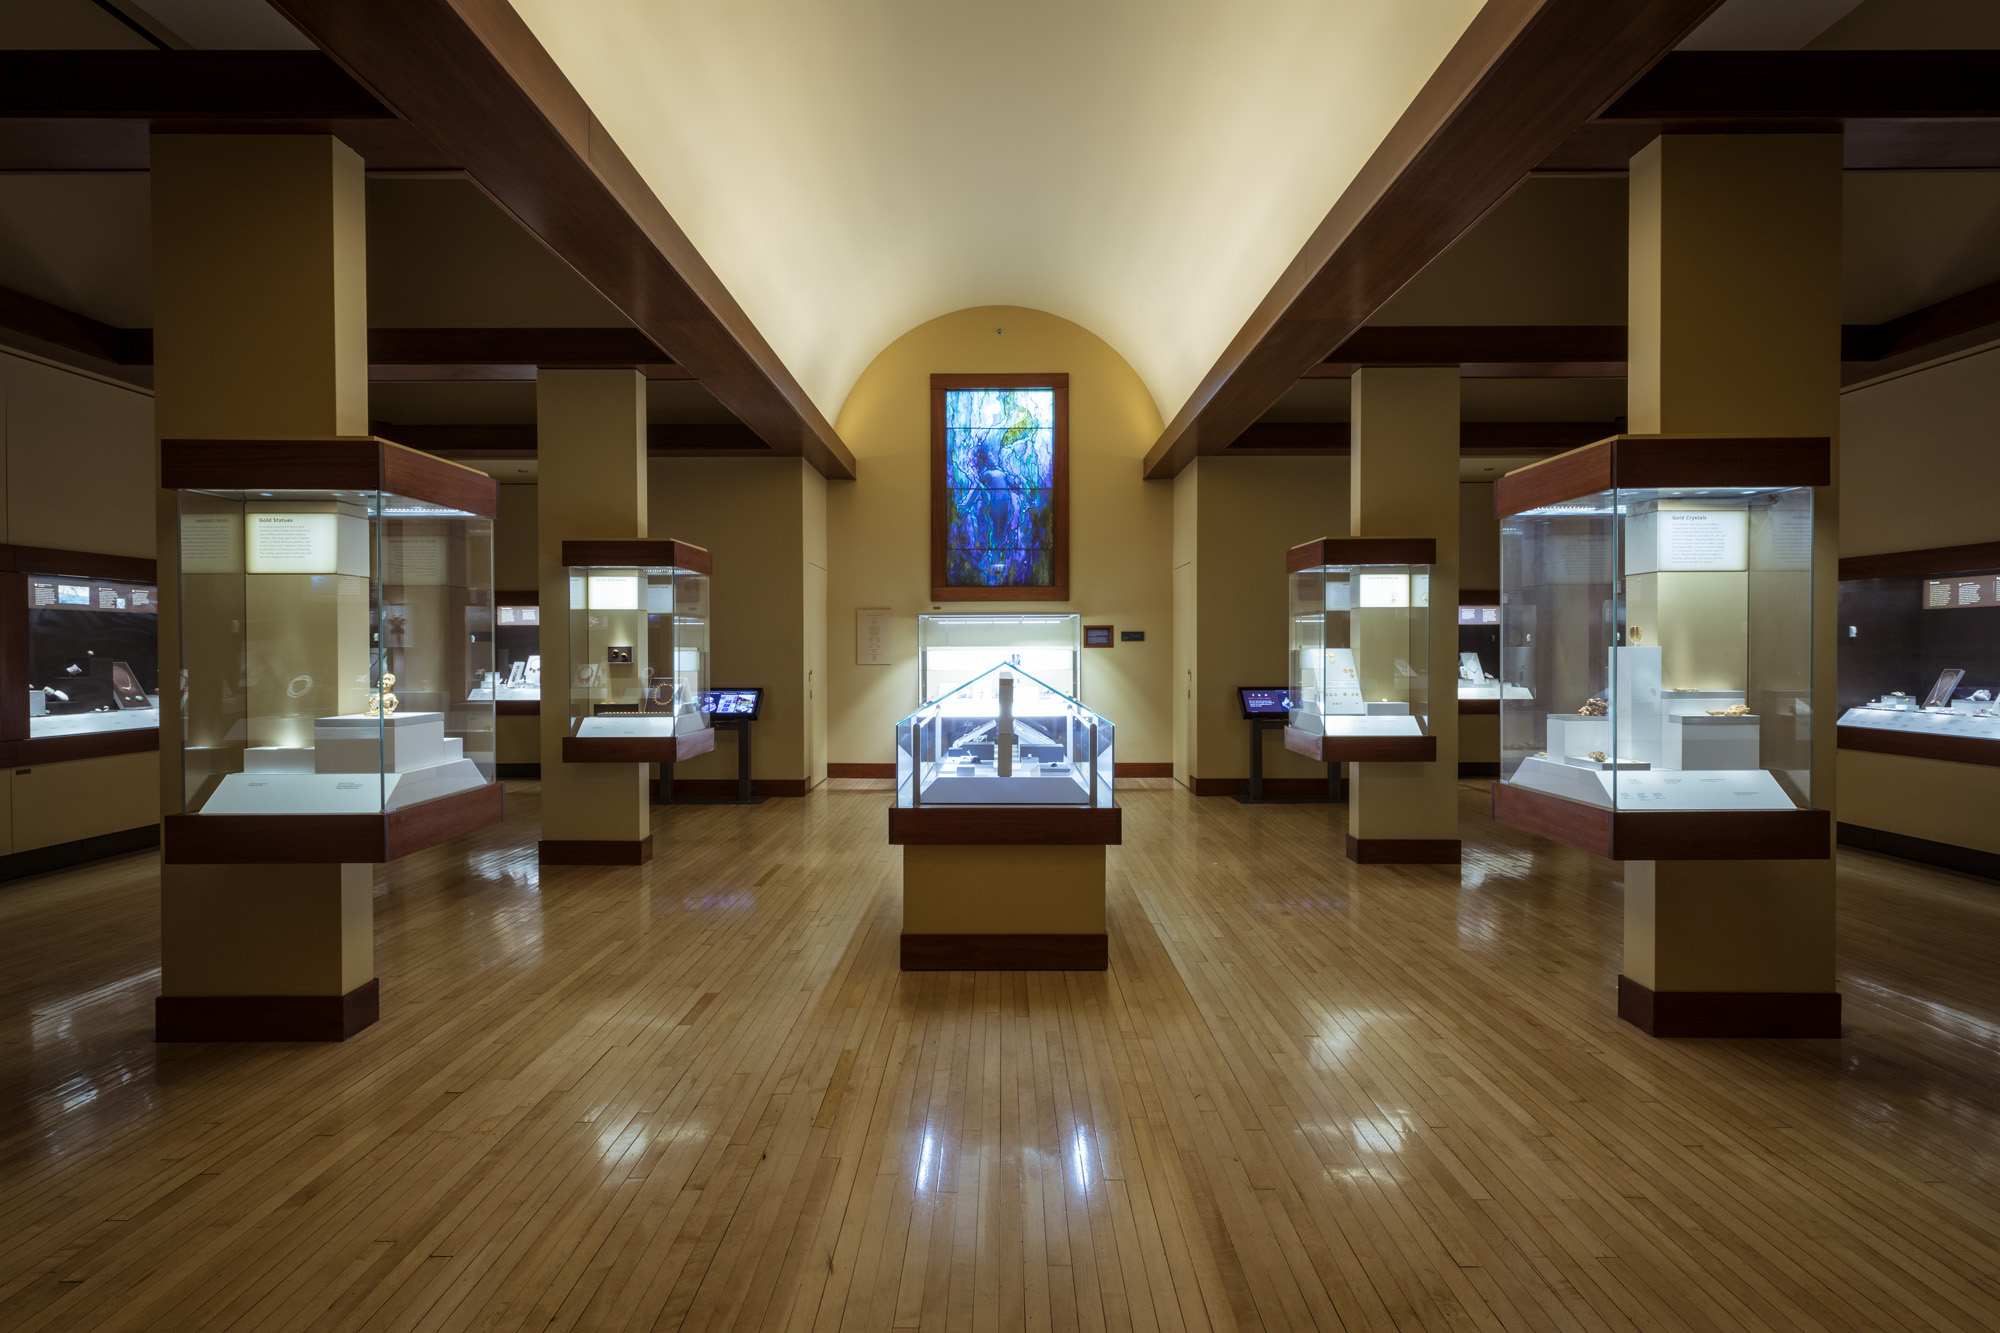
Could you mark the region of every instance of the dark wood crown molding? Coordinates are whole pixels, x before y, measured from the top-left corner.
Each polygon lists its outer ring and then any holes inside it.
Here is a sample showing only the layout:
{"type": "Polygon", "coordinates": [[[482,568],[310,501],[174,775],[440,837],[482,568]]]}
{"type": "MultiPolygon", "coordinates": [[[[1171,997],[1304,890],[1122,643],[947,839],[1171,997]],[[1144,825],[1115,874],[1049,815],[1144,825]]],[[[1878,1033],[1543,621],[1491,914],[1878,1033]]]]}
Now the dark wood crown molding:
{"type": "Polygon", "coordinates": [[[275,6],[375,96],[452,155],[483,190],[704,385],[777,453],[803,457],[826,477],[853,478],[854,457],[525,24],[505,0],[274,0],[275,6]]]}
{"type": "Polygon", "coordinates": [[[674,539],[581,539],[561,541],[560,562],[567,567],[663,567],[683,569],[712,575],[713,556],[706,548],[674,539]]]}
{"type": "Polygon", "coordinates": [[[1349,536],[1320,538],[1290,548],[1286,554],[1286,572],[1293,573],[1330,566],[1363,565],[1429,565],[1437,563],[1435,538],[1349,536]]]}
{"type": "Polygon", "coordinates": [[[484,473],[375,436],[335,438],[282,438],[249,440],[169,439],[160,442],[160,485],[168,490],[378,490],[491,518],[497,517],[498,483],[484,473]]]}
{"type": "Polygon", "coordinates": [[[1494,512],[1499,518],[1617,488],[1769,486],[1774,487],[1822,487],[1830,484],[1832,445],[1827,437],[1739,437],[1696,435],[1621,435],[1510,472],[1495,482],[1494,512]]]}

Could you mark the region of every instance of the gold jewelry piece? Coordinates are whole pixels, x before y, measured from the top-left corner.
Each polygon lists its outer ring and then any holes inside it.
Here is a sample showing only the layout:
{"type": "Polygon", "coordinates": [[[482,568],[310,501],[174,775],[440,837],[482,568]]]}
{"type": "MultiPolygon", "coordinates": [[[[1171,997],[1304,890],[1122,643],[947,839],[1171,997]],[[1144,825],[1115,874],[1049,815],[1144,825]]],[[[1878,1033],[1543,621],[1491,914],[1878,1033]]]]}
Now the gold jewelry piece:
{"type": "Polygon", "coordinates": [[[387,717],[393,716],[399,705],[396,695],[390,692],[396,681],[396,676],[392,673],[385,673],[381,679],[380,687],[372,692],[363,715],[387,717]]]}

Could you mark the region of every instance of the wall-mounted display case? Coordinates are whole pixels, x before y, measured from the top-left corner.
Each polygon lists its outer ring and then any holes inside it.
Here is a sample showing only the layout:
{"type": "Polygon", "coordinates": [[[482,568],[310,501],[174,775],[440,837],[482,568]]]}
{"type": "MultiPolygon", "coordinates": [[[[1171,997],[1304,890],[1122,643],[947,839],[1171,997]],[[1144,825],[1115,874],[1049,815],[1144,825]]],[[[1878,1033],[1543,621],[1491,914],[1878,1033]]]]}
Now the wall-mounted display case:
{"type": "Polygon", "coordinates": [[[1838,695],[1840,748],[2000,766],[2000,544],[1854,558],[1841,561],[1838,695]]]}
{"type": "Polygon", "coordinates": [[[0,706],[0,742],[9,763],[48,763],[157,749],[159,723],[158,602],[153,560],[26,547],[0,547],[0,613],[15,625],[14,632],[0,636],[0,678],[6,696],[0,706]]]}
{"type": "Polygon", "coordinates": [[[1017,613],[1013,614],[927,614],[918,616],[919,702],[939,700],[1002,663],[1027,671],[1068,697],[1081,698],[1082,615],[1017,613]]]}
{"type": "Polygon", "coordinates": [[[1438,753],[1431,725],[1429,581],[1437,550],[1434,538],[1323,538],[1292,548],[1287,555],[1290,619],[1290,718],[1285,734],[1286,748],[1324,762],[1433,762],[1438,753]]]}
{"type": "Polygon", "coordinates": [[[1501,696],[1531,698],[1530,690],[1518,681],[1524,659],[1519,652],[1503,653],[1500,632],[1500,592],[1496,590],[1461,590],[1458,601],[1457,622],[1458,670],[1457,694],[1460,714],[1498,714],[1501,696]],[[1503,681],[1503,674],[1511,661],[1515,679],[1503,681]]]}
{"type": "Polygon", "coordinates": [[[569,725],[562,752],[563,762],[676,763],[714,749],[714,731],[701,703],[710,681],[711,557],[707,550],[677,540],[564,541],[560,556],[568,570],[567,659],[569,725]]]}
{"type": "Polygon", "coordinates": [[[165,858],[174,863],[384,861],[500,819],[503,794],[494,779],[494,703],[473,697],[493,672],[491,637],[468,631],[490,613],[495,483],[483,474],[378,439],[366,438],[162,442],[162,484],[178,492],[182,812],[166,819],[165,858]]]}
{"type": "Polygon", "coordinates": [[[494,669],[473,693],[473,699],[494,701],[498,715],[538,715],[542,667],[539,598],[537,591],[496,591],[488,628],[493,648],[494,669]]]}
{"type": "Polygon", "coordinates": [[[1496,819],[1618,859],[1815,858],[1829,855],[1829,813],[1811,808],[1813,700],[1813,488],[1827,484],[1830,456],[1826,440],[1620,437],[1508,474],[1495,486],[1502,544],[1501,642],[1520,654],[1519,681],[1529,696],[1501,698],[1501,781],[1495,788],[1496,819]]]}

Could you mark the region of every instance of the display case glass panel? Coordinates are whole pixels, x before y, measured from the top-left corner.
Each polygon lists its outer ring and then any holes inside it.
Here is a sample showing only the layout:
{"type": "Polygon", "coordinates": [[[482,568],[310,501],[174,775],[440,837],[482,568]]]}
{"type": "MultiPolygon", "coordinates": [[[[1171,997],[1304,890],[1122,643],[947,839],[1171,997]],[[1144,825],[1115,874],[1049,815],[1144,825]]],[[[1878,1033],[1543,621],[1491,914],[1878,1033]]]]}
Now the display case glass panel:
{"type": "Polygon", "coordinates": [[[1082,644],[1082,616],[1077,614],[1021,614],[934,614],[918,616],[919,700],[926,703],[944,697],[1002,663],[1023,669],[1070,698],[1081,698],[1080,664],[1082,644]]]}
{"type": "MultiPolygon", "coordinates": [[[[572,565],[568,570],[569,595],[568,626],[570,736],[582,741],[675,742],[709,733],[712,726],[701,704],[710,680],[710,575],[705,571],[670,563],[619,565],[572,565]]],[[[671,746],[649,756],[668,762],[686,756],[671,746]]],[[[644,756],[628,747],[616,761],[644,756]]]]}
{"type": "Polygon", "coordinates": [[[1421,738],[1430,736],[1430,661],[1429,564],[1318,562],[1290,571],[1290,730],[1298,737],[1328,741],[1421,738]]]}
{"type": "Polygon", "coordinates": [[[1516,788],[1619,811],[1787,811],[1809,808],[1812,754],[1812,490],[1810,486],[1613,487],[1512,513],[1502,524],[1501,674],[1511,689],[1501,701],[1502,777],[1516,788]]]}
{"type": "Polygon", "coordinates": [[[1868,747],[1962,759],[1989,753],[2000,763],[2000,567],[1954,572],[1842,580],[1839,589],[1840,610],[1838,696],[1842,745],[1850,744],[1852,728],[1872,733],[1868,747]],[[1930,739],[1992,742],[1992,749],[1924,745],[1930,739]],[[1907,746],[1896,745],[1897,738],[1910,738],[1907,746]]]}
{"type": "Polygon", "coordinates": [[[1113,724],[1022,667],[995,664],[940,699],[931,702],[897,724],[897,805],[905,807],[942,806],[1042,806],[1109,808],[1114,806],[1115,753],[1113,724]]]}
{"type": "Polygon", "coordinates": [[[486,786],[494,781],[494,705],[476,695],[494,670],[491,638],[466,631],[491,609],[491,518],[386,490],[300,488],[251,490],[199,487],[179,491],[184,807],[188,815],[348,815],[392,812],[486,786]]]}
{"type": "MultiPolygon", "coordinates": [[[[1463,593],[1457,611],[1457,645],[1458,649],[1457,696],[1461,702],[1477,701],[1497,704],[1503,693],[1514,698],[1531,698],[1526,686],[1515,681],[1503,681],[1499,595],[1496,591],[1486,593],[1477,603],[1467,600],[1463,593]]],[[[1519,654],[1513,656],[1518,674],[1519,654]]]]}
{"type": "Polygon", "coordinates": [[[24,578],[27,598],[27,737],[34,740],[158,728],[159,687],[157,587],[150,583],[52,573],[28,573],[24,578]]]}
{"type": "Polygon", "coordinates": [[[494,662],[493,672],[472,694],[476,700],[492,699],[499,704],[537,703],[540,699],[542,662],[540,639],[540,608],[527,602],[528,595],[502,592],[495,595],[500,603],[492,608],[490,617],[494,662]]]}

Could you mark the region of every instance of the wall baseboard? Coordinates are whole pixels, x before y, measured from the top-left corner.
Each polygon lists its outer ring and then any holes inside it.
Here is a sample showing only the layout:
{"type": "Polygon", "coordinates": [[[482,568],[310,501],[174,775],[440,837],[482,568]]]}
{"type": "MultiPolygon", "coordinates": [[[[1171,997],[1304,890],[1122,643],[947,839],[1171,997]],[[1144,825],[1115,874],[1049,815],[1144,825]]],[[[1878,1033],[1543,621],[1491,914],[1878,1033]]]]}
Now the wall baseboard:
{"type": "Polygon", "coordinates": [[[163,1042],[333,1042],[345,1040],[378,1021],[380,1014],[380,979],[372,979],[344,995],[312,996],[158,996],[155,1002],[155,1041],[163,1042]]]}
{"type": "Polygon", "coordinates": [[[827,768],[827,779],[894,779],[897,775],[897,767],[894,762],[884,763],[828,763],[827,768]]]}
{"type": "Polygon", "coordinates": [[[1115,762],[1115,778],[1170,778],[1174,777],[1172,761],[1164,762],[1115,762]]]}
{"type": "Polygon", "coordinates": [[[653,837],[649,835],[642,840],[544,840],[538,843],[538,862],[543,865],[642,865],[651,861],[653,854],[653,837]]]}
{"type": "Polygon", "coordinates": [[[1358,838],[1349,833],[1346,838],[1346,853],[1349,860],[1359,864],[1458,864],[1461,860],[1461,842],[1456,839],[1392,839],[1358,838]]]}
{"type": "Polygon", "coordinates": [[[992,971],[1100,971],[1108,969],[1108,935],[1100,934],[903,934],[901,938],[901,970],[992,971]]]}
{"type": "Polygon", "coordinates": [[[1836,992],[1657,992],[1621,974],[1618,979],[1618,1016],[1652,1036],[1666,1038],[1838,1038],[1841,1034],[1841,995],[1836,992]]]}
{"type": "Polygon", "coordinates": [[[542,764],[537,763],[500,763],[495,766],[496,778],[502,780],[525,780],[540,781],[542,764]]]}
{"type": "Polygon", "coordinates": [[[1458,774],[1460,778],[1478,778],[1497,779],[1500,775],[1500,764],[1496,761],[1461,761],[1458,766],[1458,774]]]}
{"type": "Polygon", "coordinates": [[[1846,823],[1837,823],[1837,841],[1840,845],[1917,862],[1988,879],[2000,880],[2000,855],[1959,846],[1846,823]]]}
{"type": "Polygon", "coordinates": [[[38,875],[92,861],[158,847],[161,840],[161,825],[154,824],[0,856],[0,882],[38,875]]]}

